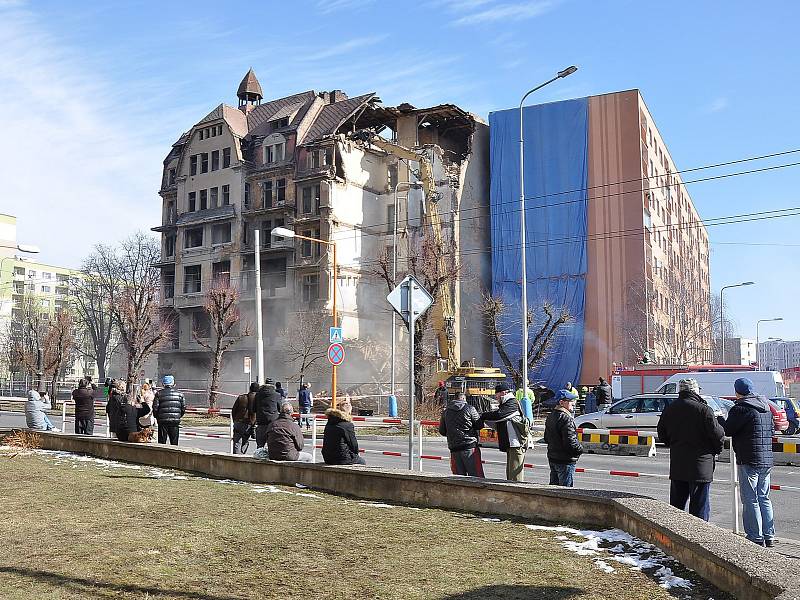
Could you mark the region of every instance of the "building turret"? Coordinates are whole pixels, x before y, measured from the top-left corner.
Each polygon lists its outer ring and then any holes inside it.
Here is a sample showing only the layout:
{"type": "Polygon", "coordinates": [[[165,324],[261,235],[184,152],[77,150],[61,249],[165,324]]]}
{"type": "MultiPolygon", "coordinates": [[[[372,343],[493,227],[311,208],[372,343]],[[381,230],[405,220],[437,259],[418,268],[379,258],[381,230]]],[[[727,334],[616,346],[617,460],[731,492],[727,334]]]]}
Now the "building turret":
{"type": "Polygon", "coordinates": [[[239,107],[246,112],[248,107],[259,104],[263,98],[263,94],[261,86],[252,68],[251,67],[238,86],[237,95],[239,99],[239,107]]]}

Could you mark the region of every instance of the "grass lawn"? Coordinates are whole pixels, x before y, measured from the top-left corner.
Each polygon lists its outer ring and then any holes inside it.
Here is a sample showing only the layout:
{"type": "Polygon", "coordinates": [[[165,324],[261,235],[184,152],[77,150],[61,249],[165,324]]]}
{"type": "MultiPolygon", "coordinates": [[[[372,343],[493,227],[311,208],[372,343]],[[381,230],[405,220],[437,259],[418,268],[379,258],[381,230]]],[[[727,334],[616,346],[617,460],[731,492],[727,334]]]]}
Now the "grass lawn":
{"type": "MultiPolygon", "coordinates": [[[[217,481],[145,467],[3,448],[0,452],[0,504],[4,518],[0,519],[0,596],[5,599],[124,598],[221,600],[245,598],[431,598],[473,600],[488,598],[570,598],[657,599],[674,597],[651,577],[618,563],[609,574],[587,557],[566,550],[558,532],[526,529],[523,524],[437,510],[386,506],[300,489],[217,481]]],[[[697,584],[689,594],[674,592],[679,598],[725,598],[704,584],[697,584]]]]}

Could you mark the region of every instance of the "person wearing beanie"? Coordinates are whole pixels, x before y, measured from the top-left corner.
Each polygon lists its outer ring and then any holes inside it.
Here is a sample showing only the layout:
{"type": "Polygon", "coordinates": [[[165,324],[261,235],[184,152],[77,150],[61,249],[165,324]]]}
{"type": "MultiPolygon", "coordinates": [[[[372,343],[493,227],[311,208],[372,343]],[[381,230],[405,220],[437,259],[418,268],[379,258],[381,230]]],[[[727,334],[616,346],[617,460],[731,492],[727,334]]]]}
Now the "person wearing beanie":
{"type": "Polygon", "coordinates": [[[712,409],[699,394],[698,382],[694,379],[681,379],[678,386],[679,390],[678,398],[667,405],[662,412],[657,427],[659,441],[670,448],[670,505],[685,511],[688,503],[689,513],[706,521],[710,519],[710,490],[715,467],[715,456],[722,452],[723,446],[724,430],[718,422],[712,409]]]}
{"type": "Polygon", "coordinates": [[[748,378],[739,378],[734,383],[734,388],[737,398],[736,403],[729,411],[725,424],[725,434],[731,437],[738,465],[738,477],[743,510],[743,523],[747,539],[762,546],[773,547],[775,534],[773,509],[769,495],[770,487],[771,469],[774,463],[772,448],[773,422],[771,411],[765,398],[754,393],[754,383],[748,378]]]}
{"type": "Polygon", "coordinates": [[[162,380],[163,388],[156,393],[153,404],[153,412],[158,422],[158,443],[165,444],[168,438],[171,445],[178,445],[180,421],[186,410],[184,395],[174,388],[175,382],[174,375],[165,375],[162,380]]]}
{"type": "Polygon", "coordinates": [[[500,451],[506,453],[506,478],[510,481],[524,481],[523,465],[528,440],[521,439],[519,426],[523,421],[523,416],[520,404],[516,399],[511,387],[505,383],[500,383],[495,388],[495,397],[499,404],[498,410],[484,412],[481,416],[481,421],[487,422],[493,422],[498,435],[498,445],[500,451]]]}
{"type": "Polygon", "coordinates": [[[231,419],[233,423],[233,454],[245,454],[248,450],[251,431],[255,423],[255,414],[254,403],[255,397],[259,389],[259,384],[256,382],[251,382],[248,393],[239,395],[235,401],[231,410],[231,419]]]}

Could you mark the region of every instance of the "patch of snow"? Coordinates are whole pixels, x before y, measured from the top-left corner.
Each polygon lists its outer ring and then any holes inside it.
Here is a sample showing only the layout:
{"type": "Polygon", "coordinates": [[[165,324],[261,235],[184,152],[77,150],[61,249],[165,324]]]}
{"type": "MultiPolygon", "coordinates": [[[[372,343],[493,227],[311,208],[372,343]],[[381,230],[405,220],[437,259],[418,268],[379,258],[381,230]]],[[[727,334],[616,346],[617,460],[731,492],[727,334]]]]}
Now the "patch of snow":
{"type": "Polygon", "coordinates": [[[606,573],[610,574],[615,572],[614,568],[604,561],[599,559],[594,561],[595,566],[596,566],[600,569],[606,573]]]}
{"type": "Polygon", "coordinates": [[[295,483],[295,487],[302,489],[306,489],[309,487],[300,483],[295,483]]]}
{"type": "Polygon", "coordinates": [[[319,499],[323,499],[322,497],[312,493],[295,493],[296,496],[306,497],[310,498],[319,499]]]}
{"type": "Polygon", "coordinates": [[[487,522],[496,523],[500,523],[501,521],[501,519],[497,518],[490,518],[484,517],[486,518],[482,518],[482,521],[487,522]]]}
{"type": "Polygon", "coordinates": [[[365,506],[379,508],[386,508],[391,509],[396,508],[395,506],[388,504],[384,503],[372,502],[359,502],[358,504],[362,506],[365,506]]]}

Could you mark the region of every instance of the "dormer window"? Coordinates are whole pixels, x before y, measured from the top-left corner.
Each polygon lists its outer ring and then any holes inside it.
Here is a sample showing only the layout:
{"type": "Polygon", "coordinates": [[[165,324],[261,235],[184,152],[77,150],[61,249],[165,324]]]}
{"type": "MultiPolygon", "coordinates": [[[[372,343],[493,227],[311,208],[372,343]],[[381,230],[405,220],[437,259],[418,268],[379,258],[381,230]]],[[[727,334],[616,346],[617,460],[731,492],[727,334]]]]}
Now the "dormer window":
{"type": "Polygon", "coordinates": [[[285,157],[285,142],[265,146],[264,155],[264,163],[269,164],[277,163],[283,161],[285,157]]]}
{"type": "Polygon", "coordinates": [[[276,119],[270,122],[271,128],[272,131],[283,128],[288,127],[289,123],[289,116],[278,119],[276,119]]]}

